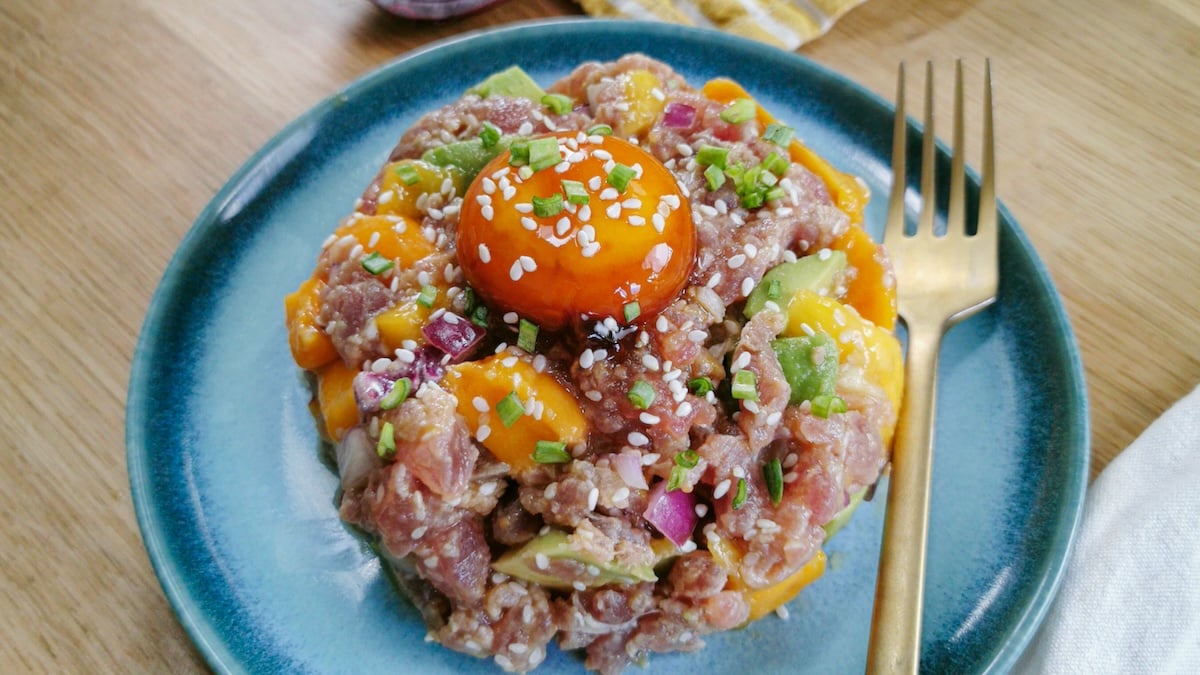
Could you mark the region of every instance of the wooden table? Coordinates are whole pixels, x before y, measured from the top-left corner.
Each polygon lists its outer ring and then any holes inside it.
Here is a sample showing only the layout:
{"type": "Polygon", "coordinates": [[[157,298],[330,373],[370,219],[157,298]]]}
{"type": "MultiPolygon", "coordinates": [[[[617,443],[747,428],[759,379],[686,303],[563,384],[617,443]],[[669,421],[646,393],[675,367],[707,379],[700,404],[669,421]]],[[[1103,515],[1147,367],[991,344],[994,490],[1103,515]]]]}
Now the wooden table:
{"type": "MultiPolygon", "coordinates": [[[[146,307],[169,258],[203,205],[249,155],[291,119],[358,75],[410,49],[460,32],[527,19],[580,13],[569,0],[515,0],[459,21],[423,25],[394,20],[360,0],[239,1],[129,0],[7,0],[0,9],[0,302],[3,392],[0,396],[0,571],[0,672],[179,672],[203,670],[203,662],[172,614],[147,560],[136,526],[124,465],[123,414],[131,355],[146,307]]],[[[991,56],[994,65],[1000,145],[998,191],[1033,240],[1065,299],[1086,363],[1093,422],[1093,473],[1098,472],[1165,408],[1200,382],[1200,3],[1195,0],[1063,0],[870,0],[802,52],[891,99],[896,62],[991,56]]]]}

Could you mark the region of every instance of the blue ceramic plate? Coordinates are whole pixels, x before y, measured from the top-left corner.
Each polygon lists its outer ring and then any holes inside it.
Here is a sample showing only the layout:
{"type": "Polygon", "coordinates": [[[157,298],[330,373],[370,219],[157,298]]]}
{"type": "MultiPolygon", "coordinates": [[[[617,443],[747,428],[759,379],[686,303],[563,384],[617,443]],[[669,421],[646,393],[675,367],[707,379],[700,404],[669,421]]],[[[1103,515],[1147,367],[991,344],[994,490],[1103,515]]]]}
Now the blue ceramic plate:
{"type": "MultiPolygon", "coordinates": [[[[333,501],[337,479],[318,458],[318,439],[306,407],[309,394],[288,352],[282,298],[310,274],[320,244],[369,182],[405,127],[495,70],[516,62],[544,84],[566,74],[578,63],[640,50],[669,63],[696,85],[716,75],[735,78],[835,165],[864,177],[875,195],[888,194],[891,107],[876,96],[802,57],[722,34],[667,25],[585,21],[533,24],[464,37],[408,55],[350,85],[297,120],[250,159],[201,214],[169,266],[150,307],[134,360],[127,411],[128,464],[133,497],[147,549],[167,595],[191,637],[216,671],[485,673],[495,666],[428,644],[418,614],[396,594],[368,549],[339,522],[333,501]]],[[[923,650],[927,671],[964,673],[1006,670],[1024,648],[1053,596],[1080,512],[1087,472],[1088,427],[1081,367],[1066,316],[1044,267],[1009,213],[1002,210],[1000,297],[994,306],[950,332],[943,348],[923,650]]],[[[741,673],[752,663],[756,672],[862,673],[870,619],[884,498],[882,492],[829,544],[830,570],[789,605],[791,620],[769,617],[743,630],[713,637],[700,654],[652,656],[653,673],[741,673]]],[[[552,650],[546,671],[583,672],[581,659],[552,650]]],[[[884,203],[877,198],[867,213],[873,235],[882,232],[884,203]]]]}

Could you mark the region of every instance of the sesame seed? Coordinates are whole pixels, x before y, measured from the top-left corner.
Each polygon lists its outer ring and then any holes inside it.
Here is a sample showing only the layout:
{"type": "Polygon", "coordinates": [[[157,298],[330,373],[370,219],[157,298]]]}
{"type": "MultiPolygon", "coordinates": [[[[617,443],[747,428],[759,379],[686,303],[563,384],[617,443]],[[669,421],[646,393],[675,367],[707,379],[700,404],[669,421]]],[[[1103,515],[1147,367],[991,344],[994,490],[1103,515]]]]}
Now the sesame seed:
{"type": "Polygon", "coordinates": [[[527,624],[531,623],[533,619],[533,609],[531,605],[524,605],[522,609],[522,621],[527,624]]]}
{"type": "Polygon", "coordinates": [[[790,618],[790,614],[788,609],[785,605],[781,605],[776,608],[775,612],[780,619],[786,621],[790,618]]]}
{"type": "Polygon", "coordinates": [[[556,173],[564,173],[571,168],[571,163],[567,161],[563,161],[555,165],[554,169],[556,173]]]}
{"type": "Polygon", "coordinates": [[[480,412],[487,412],[490,408],[488,402],[481,396],[475,396],[472,400],[472,404],[475,409],[480,412]]]}
{"type": "Polygon", "coordinates": [[[722,279],[722,273],[718,271],[712,276],[706,284],[707,287],[711,289],[719,285],[722,279]]]}
{"type": "MultiPolygon", "coordinates": [[[[688,540],[684,545],[680,547],[680,552],[689,553],[696,550],[697,546],[696,542],[692,540],[688,540]]],[[[687,636],[688,640],[692,639],[693,635],[689,632],[683,632],[680,637],[687,636]]]]}
{"type": "Polygon", "coordinates": [[[413,530],[410,536],[410,539],[417,540],[423,537],[427,530],[427,526],[419,526],[413,530]]]}
{"type": "Polygon", "coordinates": [[[586,590],[586,585],[577,580],[572,582],[572,587],[577,591],[583,592],[582,591],[586,590]]]}
{"type": "Polygon", "coordinates": [[[566,235],[570,228],[571,224],[569,218],[564,216],[556,223],[556,233],[559,237],[566,235]]]}
{"type": "Polygon", "coordinates": [[[537,223],[530,217],[526,216],[522,216],[520,220],[521,224],[523,228],[529,231],[533,231],[537,229],[537,223]]]}
{"type": "Polygon", "coordinates": [[[522,269],[527,272],[531,272],[536,271],[537,267],[535,260],[531,257],[526,255],[521,255],[518,260],[522,269]]]}
{"type": "Polygon", "coordinates": [[[517,363],[519,359],[515,356],[509,356],[501,360],[501,364],[506,368],[510,368],[514,367],[517,363]]]}
{"type": "Polygon", "coordinates": [[[457,325],[460,319],[456,314],[445,312],[444,315],[444,319],[447,324],[453,325],[457,325]]]}
{"type": "Polygon", "coordinates": [[[584,394],[588,399],[593,401],[598,402],[602,400],[603,396],[598,390],[589,390],[584,394]]]}
{"type": "Polygon", "coordinates": [[[718,213],[716,209],[706,204],[700,204],[696,206],[696,210],[705,216],[710,217],[715,217],[718,213]]]}
{"type": "Polygon", "coordinates": [[[757,257],[758,253],[758,247],[751,243],[746,243],[743,248],[747,257],[753,259],[757,257]]]}
{"type": "MultiPolygon", "coordinates": [[[[675,368],[673,368],[664,373],[663,380],[669,382],[674,381],[682,375],[682,370],[675,368]]],[[[666,370],[665,364],[663,369],[666,370]]]]}
{"type": "Polygon", "coordinates": [[[736,478],[745,478],[746,474],[744,468],[737,466],[732,471],[733,476],[736,478]]]}
{"type": "Polygon", "coordinates": [[[491,431],[490,426],[485,424],[478,427],[476,431],[475,437],[478,442],[483,443],[490,435],[491,431]]]}
{"type": "Polygon", "coordinates": [[[660,453],[646,453],[641,458],[641,464],[644,466],[650,466],[658,462],[661,457],[660,453]]]}
{"type": "Polygon", "coordinates": [[[708,505],[701,503],[697,503],[694,508],[694,511],[698,517],[703,518],[708,512],[708,505]]]}
{"type": "Polygon", "coordinates": [[[510,268],[509,276],[512,281],[519,281],[522,277],[524,273],[519,258],[516,262],[515,260],[510,268]]]}
{"type": "Polygon", "coordinates": [[[630,492],[627,487],[621,487],[616,490],[612,495],[611,499],[614,503],[618,502],[622,502],[629,498],[630,492]]]}
{"type": "Polygon", "coordinates": [[[394,196],[394,192],[389,190],[384,192],[379,195],[377,199],[377,203],[381,205],[386,204],[392,200],[394,196]]]}
{"type": "Polygon", "coordinates": [[[534,356],[532,364],[536,372],[544,372],[547,365],[547,360],[545,356],[541,354],[538,354],[534,356]]]}
{"type": "Polygon", "coordinates": [[[598,176],[594,176],[590,178],[587,185],[593,191],[599,190],[601,186],[601,178],[598,176]]]}
{"type": "Polygon", "coordinates": [[[628,221],[631,226],[644,226],[646,221],[644,217],[637,215],[632,215],[628,217],[628,221]]]}
{"type": "Polygon", "coordinates": [[[789,484],[799,479],[799,474],[795,472],[790,472],[785,474],[783,478],[784,482],[789,484]]]}
{"type": "Polygon", "coordinates": [[[665,219],[662,214],[655,212],[651,217],[651,222],[655,230],[661,234],[664,230],[665,226],[665,219]]]}
{"type": "Polygon", "coordinates": [[[817,256],[819,260],[823,261],[827,260],[832,256],[832,252],[829,248],[823,248],[818,251],[817,256]]]}
{"type": "Polygon", "coordinates": [[[481,179],[481,183],[483,191],[488,195],[493,194],[496,190],[496,185],[495,181],[490,178],[485,176],[481,179]]]}
{"type": "Polygon", "coordinates": [[[518,128],[517,133],[518,135],[525,136],[532,134],[533,130],[533,126],[531,122],[525,120],[518,128]]]}
{"type": "Polygon", "coordinates": [[[588,258],[593,257],[600,249],[600,245],[595,242],[591,242],[582,248],[581,255],[588,258]]]}
{"type": "Polygon", "coordinates": [[[602,161],[612,160],[613,158],[612,154],[608,151],[603,149],[596,149],[591,152],[592,156],[602,161]]]}
{"type": "Polygon", "coordinates": [[[766,420],[769,425],[774,425],[779,423],[782,417],[782,412],[778,411],[773,411],[768,415],[766,420]]]}
{"type": "Polygon", "coordinates": [[[516,203],[513,207],[516,211],[523,214],[527,214],[532,212],[533,208],[532,203],[516,203]]]}
{"type": "Polygon", "coordinates": [[[609,187],[603,190],[598,197],[602,200],[609,201],[616,200],[619,196],[619,194],[615,188],[609,187]]]}
{"type": "Polygon", "coordinates": [[[749,352],[743,351],[734,361],[731,367],[731,372],[735,372],[742,369],[746,368],[749,364],[751,360],[751,356],[749,352]]]}
{"type": "Polygon", "coordinates": [[[499,354],[507,350],[508,346],[506,342],[502,342],[497,345],[494,351],[495,354],[499,354]]]}
{"type": "Polygon", "coordinates": [[[743,296],[749,296],[752,292],[755,285],[754,281],[751,277],[747,277],[743,279],[741,286],[741,291],[743,296]]]}
{"type": "Polygon", "coordinates": [[[409,349],[399,348],[394,351],[397,360],[403,363],[409,364],[415,362],[415,353],[409,349]]]}
{"type": "Polygon", "coordinates": [[[586,370],[591,368],[594,363],[594,355],[593,351],[589,349],[585,349],[580,355],[579,362],[580,367],[586,370]]]}
{"type": "Polygon", "coordinates": [[[486,194],[476,196],[476,201],[480,206],[489,205],[491,204],[491,197],[486,194]]]}
{"type": "Polygon", "coordinates": [[[544,490],[544,497],[547,499],[553,499],[556,497],[558,485],[557,483],[550,483],[544,490]]]}
{"type": "Polygon", "coordinates": [[[659,363],[657,358],[649,354],[647,354],[642,356],[642,363],[645,368],[651,371],[659,371],[659,363]]]}
{"type": "Polygon", "coordinates": [[[744,265],[747,258],[745,254],[736,254],[727,260],[727,266],[731,269],[737,269],[744,265]]]}
{"type": "Polygon", "coordinates": [[[799,459],[798,454],[793,452],[788,454],[784,459],[782,463],[783,468],[792,468],[798,463],[799,459]]]}
{"type": "Polygon", "coordinates": [[[704,330],[696,329],[688,332],[688,340],[697,344],[702,344],[707,338],[707,334],[704,330]]]}
{"type": "Polygon", "coordinates": [[[731,486],[731,479],[725,479],[716,485],[713,492],[713,499],[719,499],[727,493],[731,486]]]}
{"type": "Polygon", "coordinates": [[[621,202],[622,207],[626,209],[640,209],[642,205],[641,200],[636,198],[630,198],[621,202]]]}
{"type": "Polygon", "coordinates": [[[578,209],[577,217],[580,221],[585,223],[589,221],[591,217],[591,210],[589,205],[584,205],[578,209]]]}
{"type": "Polygon", "coordinates": [[[610,218],[615,219],[619,217],[621,212],[621,205],[614,202],[607,207],[605,211],[606,215],[610,218]]]}
{"type": "Polygon", "coordinates": [[[480,261],[485,264],[489,263],[491,259],[490,251],[485,243],[480,243],[478,246],[478,256],[480,261]]]}
{"type": "Polygon", "coordinates": [[[764,309],[774,312],[780,312],[782,311],[779,305],[775,301],[771,300],[766,300],[764,303],[764,309]]]}
{"type": "Polygon", "coordinates": [[[807,322],[803,322],[799,325],[801,329],[806,335],[811,336],[815,335],[815,331],[807,322]]]}
{"type": "Polygon", "coordinates": [[[635,447],[641,447],[646,445],[650,442],[648,438],[645,434],[635,431],[628,433],[627,440],[629,444],[635,447]]]}
{"type": "Polygon", "coordinates": [[[599,489],[596,487],[592,487],[588,494],[588,510],[594,510],[598,502],[599,496],[599,489]]]}
{"type": "Polygon", "coordinates": [[[678,417],[686,417],[692,412],[693,408],[691,402],[683,401],[676,409],[674,414],[678,417]]]}
{"type": "Polygon", "coordinates": [[[688,157],[692,156],[694,152],[693,148],[689,145],[685,143],[680,143],[675,146],[678,153],[684,157],[688,157]]]}
{"type": "Polygon", "coordinates": [[[758,414],[760,410],[758,403],[754,401],[750,400],[743,400],[742,403],[744,409],[753,414],[758,414]]]}
{"type": "Polygon", "coordinates": [[[511,200],[516,194],[517,190],[514,186],[510,185],[505,185],[502,189],[502,196],[505,201],[511,200]]]}
{"type": "Polygon", "coordinates": [[[642,412],[639,416],[640,421],[648,425],[656,425],[661,421],[659,417],[650,413],[646,412],[642,412]]]}
{"type": "Polygon", "coordinates": [[[503,314],[502,320],[507,324],[514,325],[518,323],[519,319],[519,315],[515,312],[510,311],[503,314]]]}

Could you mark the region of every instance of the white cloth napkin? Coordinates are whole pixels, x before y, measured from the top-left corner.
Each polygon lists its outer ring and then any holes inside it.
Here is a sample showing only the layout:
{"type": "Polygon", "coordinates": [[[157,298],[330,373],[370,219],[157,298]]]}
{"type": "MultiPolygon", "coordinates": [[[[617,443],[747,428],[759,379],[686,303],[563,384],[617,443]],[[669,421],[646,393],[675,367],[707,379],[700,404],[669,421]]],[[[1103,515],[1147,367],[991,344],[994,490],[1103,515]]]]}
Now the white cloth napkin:
{"type": "Polygon", "coordinates": [[[1104,470],[1088,491],[1081,528],[1060,590],[1040,630],[1016,667],[1014,672],[1059,674],[1200,673],[1200,391],[1198,387],[1166,412],[1104,470]]]}

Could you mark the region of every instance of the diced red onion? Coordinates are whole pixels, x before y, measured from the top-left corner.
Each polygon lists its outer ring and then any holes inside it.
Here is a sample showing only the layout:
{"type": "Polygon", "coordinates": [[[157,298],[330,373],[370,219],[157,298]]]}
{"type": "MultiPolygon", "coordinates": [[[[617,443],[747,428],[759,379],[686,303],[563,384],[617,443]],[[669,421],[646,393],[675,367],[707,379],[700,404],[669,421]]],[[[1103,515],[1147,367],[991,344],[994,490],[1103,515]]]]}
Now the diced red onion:
{"type": "Polygon", "coordinates": [[[365,430],[359,426],[348,431],[337,445],[335,450],[337,463],[342,489],[348,491],[360,488],[365,484],[371,472],[380,465],[379,457],[365,430]]]}
{"type": "Polygon", "coordinates": [[[451,362],[458,362],[468,357],[484,338],[485,331],[465,318],[450,312],[443,312],[431,320],[422,328],[422,332],[432,345],[440,349],[451,357],[451,362]]]}
{"type": "Polygon", "coordinates": [[[644,518],[653,525],[677,546],[682,548],[689,540],[698,520],[695,510],[696,499],[694,495],[680,490],[666,491],[666,481],[660,481],[651,489],[646,510],[643,514],[644,518]]]}
{"type": "Polygon", "coordinates": [[[689,128],[693,125],[696,115],[696,109],[688,104],[677,102],[671,102],[665,106],[663,116],[663,125],[670,128],[689,128]]]}
{"type": "Polygon", "coordinates": [[[358,409],[364,413],[372,413],[380,410],[380,402],[392,389],[395,380],[373,372],[361,371],[356,374],[353,380],[353,389],[358,409]]]}
{"type": "Polygon", "coordinates": [[[614,467],[621,478],[628,487],[638,489],[645,489],[649,487],[645,479],[641,462],[641,456],[639,452],[627,450],[611,456],[614,467]]]}

